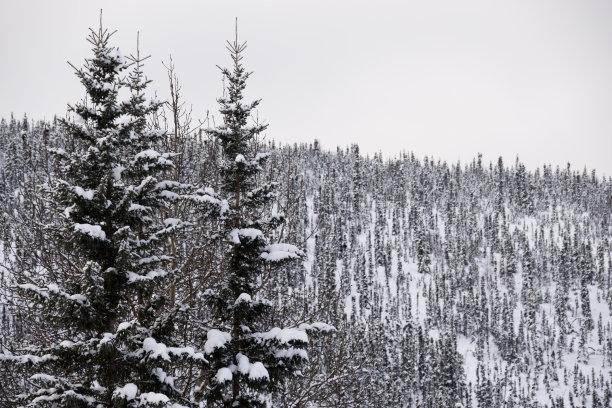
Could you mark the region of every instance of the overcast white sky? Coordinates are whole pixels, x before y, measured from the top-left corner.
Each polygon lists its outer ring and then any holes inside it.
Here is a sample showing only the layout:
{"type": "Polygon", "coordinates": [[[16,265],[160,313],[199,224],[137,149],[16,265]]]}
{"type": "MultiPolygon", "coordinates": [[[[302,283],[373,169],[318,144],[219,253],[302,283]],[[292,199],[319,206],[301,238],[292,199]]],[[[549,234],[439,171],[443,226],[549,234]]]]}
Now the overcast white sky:
{"type": "Polygon", "coordinates": [[[215,98],[221,94],[221,79],[216,65],[228,65],[224,41],[233,37],[235,15],[239,20],[239,36],[249,43],[244,63],[254,73],[248,87],[249,96],[263,99],[258,113],[269,123],[268,136],[282,142],[309,142],[317,137],[326,149],[357,142],[365,153],[379,151],[392,156],[403,150],[413,150],[418,157],[427,155],[452,162],[469,161],[480,151],[488,162],[502,154],[509,164],[517,156],[531,168],[547,163],[564,167],[569,160],[576,169],[597,169],[599,174],[612,175],[612,1],[524,0],[492,1],[488,0],[402,1],[381,0],[160,1],[155,0],[69,1],[1,1],[0,8],[0,116],[47,118],[66,113],[66,104],[77,101],[84,93],[66,61],[78,64],[89,54],[88,27],[97,25],[99,8],[103,8],[105,26],[118,30],[114,41],[126,55],[134,50],[137,30],[141,32],[141,50],[152,55],[145,69],[160,97],[167,96],[167,82],[162,63],[172,54],[187,102],[193,105],[196,117],[204,117],[207,109],[216,110],[215,98]]]}

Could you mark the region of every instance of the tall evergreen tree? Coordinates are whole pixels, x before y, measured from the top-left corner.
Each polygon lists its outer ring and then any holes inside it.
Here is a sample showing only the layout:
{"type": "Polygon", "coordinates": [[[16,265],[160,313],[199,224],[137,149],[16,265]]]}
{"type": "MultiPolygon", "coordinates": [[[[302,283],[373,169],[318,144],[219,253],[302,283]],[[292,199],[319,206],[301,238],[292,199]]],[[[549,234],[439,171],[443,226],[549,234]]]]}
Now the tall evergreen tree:
{"type": "Polygon", "coordinates": [[[224,216],[228,248],[224,253],[225,261],[220,268],[218,285],[207,293],[215,312],[213,322],[217,325],[207,332],[206,356],[210,363],[206,371],[201,393],[208,403],[229,407],[263,407],[270,403],[269,391],[295,372],[298,365],[306,360],[307,331],[313,327],[308,325],[297,328],[269,328],[272,303],[262,297],[266,283],[283,262],[299,257],[303,253],[296,246],[280,243],[271,243],[270,235],[284,220],[283,214],[269,211],[269,205],[275,198],[275,183],[261,181],[263,165],[269,154],[260,151],[259,137],[268,125],[258,123],[250,124],[251,114],[261,101],[243,103],[243,94],[249,74],[241,63],[247,43],[239,43],[237,38],[227,46],[233,62],[232,69],[221,69],[226,85],[225,95],[218,99],[223,125],[208,131],[222,148],[220,194],[230,205],[224,216]]]}
{"type": "Polygon", "coordinates": [[[158,109],[159,102],[148,102],[143,94],[148,81],[143,77],[141,56],[125,58],[109,42],[113,34],[101,26],[97,31],[91,30],[88,40],[93,46],[93,54],[76,73],[88,96],[81,102],[68,107],[77,121],[63,120],[62,127],[73,148],[70,152],[58,148],[54,152],[62,166],[60,174],[46,189],[54,221],[42,231],[49,239],[49,245],[62,244],[62,259],[37,271],[19,284],[20,293],[37,303],[37,318],[49,332],[47,344],[32,344],[24,355],[2,355],[1,359],[30,367],[32,387],[17,397],[18,401],[29,406],[95,407],[162,406],[185,401],[174,385],[170,370],[183,359],[201,364],[205,357],[191,348],[176,347],[173,331],[179,313],[165,312],[166,296],[162,287],[173,273],[164,267],[169,258],[162,253],[163,242],[183,223],[176,219],[161,219],[161,211],[177,195],[169,190],[173,186],[158,177],[172,166],[171,154],[155,151],[163,132],[146,130],[146,115],[158,109]],[[125,89],[131,94],[127,100],[121,101],[118,93],[125,89]],[[129,66],[134,67],[127,77],[125,73],[129,66]]]}

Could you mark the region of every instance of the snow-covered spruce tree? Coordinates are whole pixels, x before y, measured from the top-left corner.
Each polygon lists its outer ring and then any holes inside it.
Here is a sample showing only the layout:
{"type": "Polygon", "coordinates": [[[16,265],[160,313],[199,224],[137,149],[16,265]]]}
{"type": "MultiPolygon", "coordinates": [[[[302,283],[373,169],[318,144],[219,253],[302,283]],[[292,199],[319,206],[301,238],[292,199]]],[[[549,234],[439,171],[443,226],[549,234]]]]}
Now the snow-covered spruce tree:
{"type": "Polygon", "coordinates": [[[164,268],[169,258],[161,253],[163,242],[183,223],[176,219],[160,219],[161,210],[177,195],[170,191],[172,184],[157,178],[172,166],[171,153],[157,153],[155,149],[163,133],[145,131],[146,115],[158,109],[159,102],[148,102],[143,95],[147,82],[143,75],[140,55],[125,59],[116,48],[108,45],[112,34],[101,26],[98,31],[91,30],[88,40],[93,46],[93,55],[76,73],[88,95],[82,102],[68,108],[78,121],[63,121],[64,133],[73,142],[70,151],[55,149],[62,167],[60,173],[46,188],[51,208],[57,218],[42,231],[49,237],[49,243],[60,242],[65,245],[62,260],[34,271],[18,285],[19,292],[33,301],[37,315],[33,320],[44,322],[49,333],[44,344],[36,344],[24,351],[0,355],[0,359],[26,366],[32,374],[27,391],[14,398],[18,405],[60,407],[138,407],[182,406],[188,404],[174,386],[170,371],[184,359],[201,364],[205,358],[188,347],[177,348],[172,334],[179,313],[165,313],[166,296],[163,285],[173,273],[164,268]],[[122,89],[130,96],[125,102],[118,99],[122,89]],[[127,78],[125,73],[131,64],[133,68],[127,78]]]}
{"type": "Polygon", "coordinates": [[[200,393],[209,406],[238,407],[263,407],[271,403],[270,393],[276,385],[289,378],[307,357],[305,348],[308,342],[307,331],[314,327],[326,329],[330,327],[303,325],[298,328],[269,328],[271,303],[263,298],[262,293],[266,283],[282,263],[299,257],[303,252],[291,244],[270,243],[269,234],[283,222],[283,215],[270,211],[269,205],[275,197],[275,183],[262,181],[260,172],[268,154],[259,152],[258,137],[268,125],[258,123],[250,124],[252,111],[259,105],[259,99],[246,105],[243,101],[243,94],[249,74],[240,63],[247,43],[239,44],[237,38],[233,43],[227,42],[233,63],[232,69],[221,69],[227,85],[225,96],[218,99],[224,124],[208,131],[218,142],[222,150],[219,193],[230,205],[224,219],[227,239],[224,262],[219,271],[219,284],[206,294],[214,310],[213,327],[208,332],[204,351],[210,364],[205,371],[200,393]]]}

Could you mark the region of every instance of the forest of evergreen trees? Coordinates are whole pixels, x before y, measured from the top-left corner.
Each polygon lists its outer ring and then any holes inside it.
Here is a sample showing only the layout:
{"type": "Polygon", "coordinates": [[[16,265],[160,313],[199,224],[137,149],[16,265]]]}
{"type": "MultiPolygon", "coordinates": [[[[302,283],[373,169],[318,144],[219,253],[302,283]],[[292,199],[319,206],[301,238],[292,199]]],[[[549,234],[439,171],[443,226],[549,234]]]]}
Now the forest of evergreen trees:
{"type": "Polygon", "coordinates": [[[0,120],[0,407],[607,407],[612,406],[612,256],[612,180],[584,170],[546,166],[530,172],[520,161],[483,163],[480,155],[469,163],[448,163],[403,152],[392,158],[362,156],[357,144],[328,153],[317,142],[283,147],[265,139],[266,124],[252,119],[260,101],[244,101],[243,94],[250,73],[243,59],[245,46],[237,40],[228,43],[230,67],[221,71],[226,89],[219,99],[217,125],[192,118],[173,67],[169,66],[170,96],[166,101],[150,100],[140,51],[124,58],[112,44],[112,33],[102,28],[90,31],[92,53],[76,73],[88,96],[70,106],[66,118],[49,121],[9,118],[0,120]]]}

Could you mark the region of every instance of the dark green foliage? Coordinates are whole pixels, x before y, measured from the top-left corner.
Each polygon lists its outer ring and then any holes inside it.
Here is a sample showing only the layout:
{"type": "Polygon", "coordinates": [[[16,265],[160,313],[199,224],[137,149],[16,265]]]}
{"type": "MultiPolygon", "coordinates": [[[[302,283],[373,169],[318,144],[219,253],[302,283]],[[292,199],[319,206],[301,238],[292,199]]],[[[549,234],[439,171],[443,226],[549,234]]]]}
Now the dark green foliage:
{"type": "Polygon", "coordinates": [[[68,108],[76,120],[61,120],[60,130],[70,149],[52,148],[61,168],[43,189],[49,201],[50,222],[40,232],[61,256],[38,270],[24,270],[23,275],[14,277],[21,293],[39,305],[36,310],[50,336],[45,344],[32,344],[25,354],[4,356],[7,361],[26,366],[34,373],[32,391],[19,396],[18,400],[31,406],[61,405],[70,407],[93,406],[158,406],[160,401],[183,400],[166,373],[176,360],[205,360],[190,349],[169,348],[174,345],[172,320],[181,314],[166,314],[166,297],[161,288],[173,272],[164,268],[169,258],[161,250],[163,243],[181,224],[180,220],[159,218],[173,196],[171,183],[161,180],[162,173],[172,167],[171,154],[155,151],[164,133],[146,130],[146,116],[156,111],[161,104],[147,101],[143,95],[147,82],[142,73],[140,57],[124,58],[109,42],[112,34],[101,27],[97,32],[92,30],[88,40],[93,46],[93,55],[76,74],[85,88],[87,99],[68,108]],[[123,88],[131,94],[128,100],[121,102],[118,95],[123,88]],[[134,387],[134,393],[122,393],[123,386],[134,387]],[[131,72],[127,80],[123,73],[131,66],[131,72]]]}
{"type": "Polygon", "coordinates": [[[253,110],[258,106],[259,100],[244,104],[243,93],[250,73],[246,72],[241,61],[246,44],[239,44],[237,40],[227,44],[233,63],[232,69],[221,69],[226,85],[225,96],[218,99],[223,122],[221,126],[207,131],[218,143],[221,149],[221,172],[219,192],[229,207],[221,216],[225,226],[224,231],[227,240],[226,261],[222,267],[217,284],[207,295],[210,303],[214,307],[213,320],[218,328],[209,330],[207,336],[210,350],[205,350],[210,363],[205,372],[204,386],[201,392],[205,401],[228,407],[263,407],[269,393],[294,373],[306,359],[305,345],[309,342],[305,328],[281,329],[277,327],[270,329],[268,325],[272,304],[258,294],[265,284],[283,263],[300,256],[302,252],[296,246],[285,244],[272,244],[266,234],[276,229],[285,220],[282,214],[270,211],[270,203],[276,198],[275,183],[261,182],[260,175],[270,154],[262,152],[259,138],[268,125],[256,123],[251,124],[253,110]]]}

